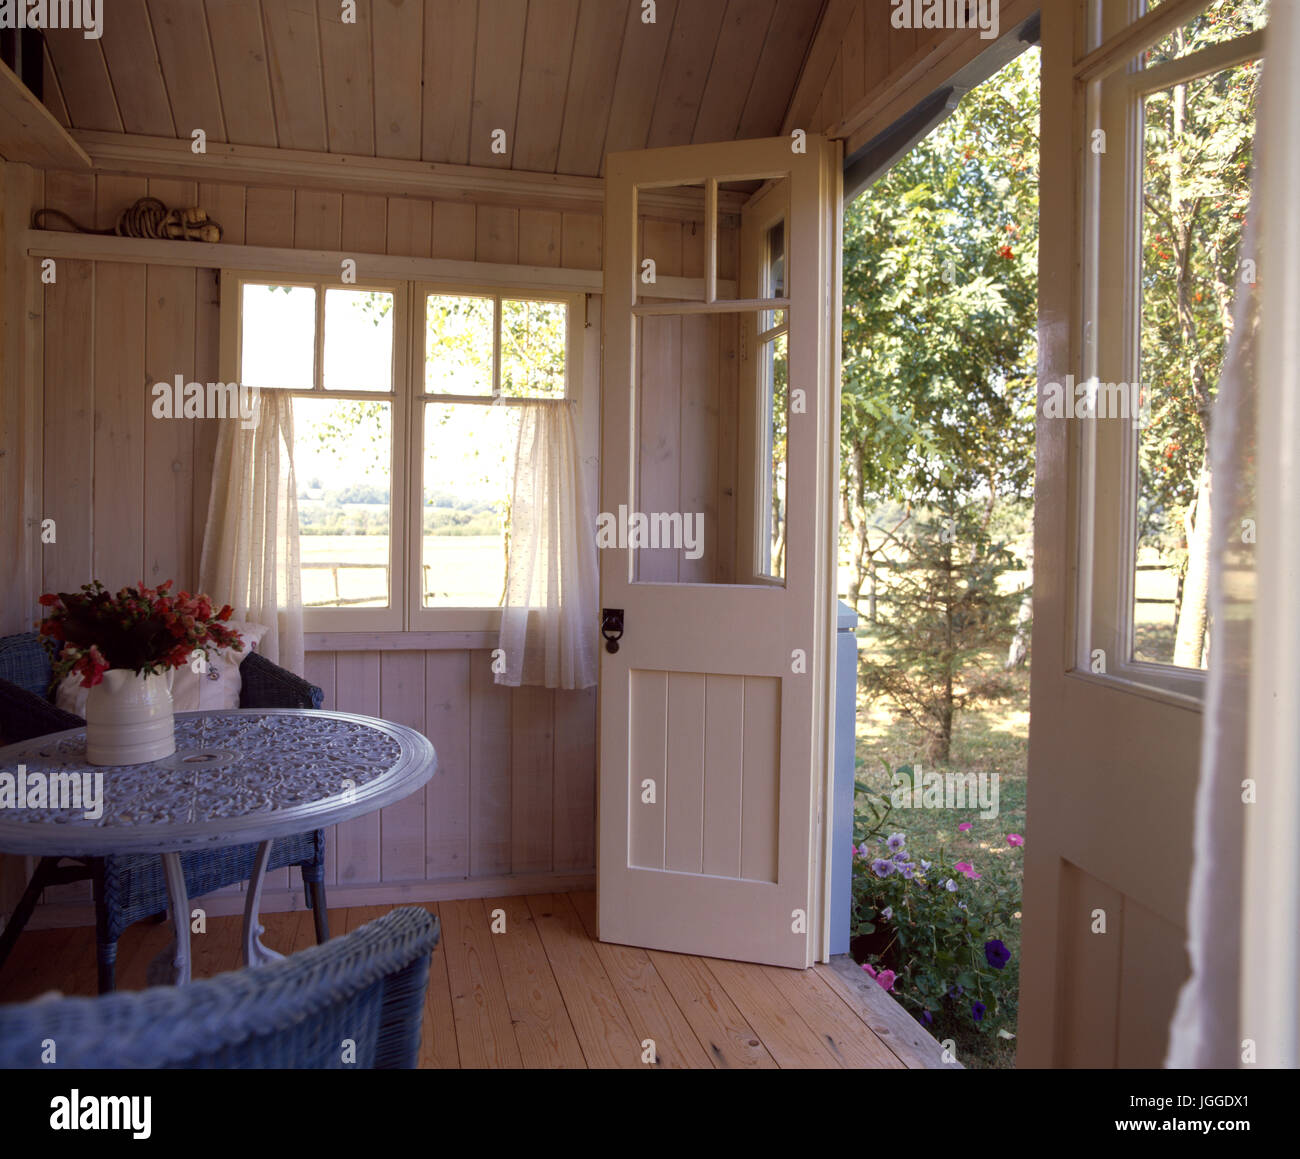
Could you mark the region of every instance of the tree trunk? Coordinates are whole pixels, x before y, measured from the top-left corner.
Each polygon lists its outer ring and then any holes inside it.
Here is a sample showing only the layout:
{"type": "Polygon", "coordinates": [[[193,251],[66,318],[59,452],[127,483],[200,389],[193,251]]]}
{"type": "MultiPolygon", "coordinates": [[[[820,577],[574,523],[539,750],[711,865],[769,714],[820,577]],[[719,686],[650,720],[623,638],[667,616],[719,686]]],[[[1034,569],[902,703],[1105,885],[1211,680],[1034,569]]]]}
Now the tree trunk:
{"type": "Polygon", "coordinates": [[[1201,471],[1194,511],[1193,525],[1188,540],[1188,555],[1182,602],[1179,610],[1173,663],[1179,667],[1200,668],[1205,645],[1208,611],[1208,594],[1211,548],[1211,499],[1212,481],[1208,465],[1204,465],[1201,471]]]}

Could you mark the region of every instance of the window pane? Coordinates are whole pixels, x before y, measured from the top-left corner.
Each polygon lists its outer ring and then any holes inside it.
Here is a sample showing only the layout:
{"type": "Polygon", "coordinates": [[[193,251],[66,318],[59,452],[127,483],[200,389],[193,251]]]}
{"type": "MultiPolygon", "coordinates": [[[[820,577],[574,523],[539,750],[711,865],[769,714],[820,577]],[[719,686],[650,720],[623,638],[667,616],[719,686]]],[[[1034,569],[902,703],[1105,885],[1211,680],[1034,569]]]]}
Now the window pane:
{"type": "Polygon", "coordinates": [[[325,295],[324,385],[326,389],[392,391],[394,297],[391,292],[329,288],[325,295]]]}
{"type": "Polygon", "coordinates": [[[310,389],[314,384],[316,289],[309,286],[286,286],[246,283],[242,288],[241,328],[242,336],[241,384],[247,386],[310,389]]]}
{"type": "Polygon", "coordinates": [[[1133,658],[1194,669],[1205,668],[1211,639],[1207,608],[1211,479],[1207,450],[1208,422],[1231,331],[1233,300],[1243,282],[1253,280],[1251,265],[1239,251],[1250,194],[1250,172],[1259,64],[1255,61],[1146,96],[1143,201],[1140,406],[1137,424],[1138,486],[1133,658]]]}
{"type": "Polygon", "coordinates": [[[566,358],[567,305],[562,302],[530,300],[502,300],[501,360],[501,394],[516,398],[564,398],[566,389],[566,358]]]}
{"type": "Polygon", "coordinates": [[[429,403],[425,405],[422,516],[421,592],[424,607],[499,607],[504,589],[509,500],[520,411],[503,405],[429,403]]]}
{"type": "MultiPolygon", "coordinates": [[[[1225,42],[1265,28],[1268,17],[1268,0],[1219,0],[1148,49],[1144,62],[1147,67],[1188,56],[1214,44],[1225,42]]],[[[1148,10],[1159,5],[1149,0],[1148,10]]]]}
{"type": "Polygon", "coordinates": [[[495,308],[493,299],[479,296],[428,294],[426,302],[426,344],[425,389],[430,393],[490,396],[493,392],[493,347],[495,308]]]}
{"type": "Polygon", "coordinates": [[[786,498],[787,460],[788,368],[787,334],[782,334],[763,346],[763,412],[760,438],[764,440],[762,459],[766,475],[764,487],[764,508],[760,513],[761,525],[767,532],[758,536],[759,573],[774,578],[784,578],[787,517],[786,498]]]}
{"type": "Polygon", "coordinates": [[[294,399],[294,457],[297,486],[303,604],[307,607],[384,607],[390,603],[389,563],[390,559],[392,406],[389,402],[298,397],[294,399]]]}

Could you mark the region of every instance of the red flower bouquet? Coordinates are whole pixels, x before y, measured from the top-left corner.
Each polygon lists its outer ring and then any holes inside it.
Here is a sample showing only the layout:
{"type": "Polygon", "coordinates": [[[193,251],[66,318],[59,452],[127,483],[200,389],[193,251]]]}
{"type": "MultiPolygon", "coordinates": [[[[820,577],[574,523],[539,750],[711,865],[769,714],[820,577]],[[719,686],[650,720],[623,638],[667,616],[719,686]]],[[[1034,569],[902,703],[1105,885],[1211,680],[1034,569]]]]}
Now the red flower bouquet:
{"type": "Polygon", "coordinates": [[[83,586],[78,593],[46,593],[38,601],[52,611],[40,624],[41,637],[53,656],[56,681],[72,670],[82,675],[81,685],[88,688],[101,683],[103,673],[110,668],[130,669],[140,674],[161,673],[188,663],[196,651],[206,654],[215,646],[244,650],[240,634],[225,624],[233,613],[229,604],[215,611],[209,597],[181,592],[171,595],[172,580],[154,589],[141,584],[123,589],[114,596],[98,581],[83,586]]]}

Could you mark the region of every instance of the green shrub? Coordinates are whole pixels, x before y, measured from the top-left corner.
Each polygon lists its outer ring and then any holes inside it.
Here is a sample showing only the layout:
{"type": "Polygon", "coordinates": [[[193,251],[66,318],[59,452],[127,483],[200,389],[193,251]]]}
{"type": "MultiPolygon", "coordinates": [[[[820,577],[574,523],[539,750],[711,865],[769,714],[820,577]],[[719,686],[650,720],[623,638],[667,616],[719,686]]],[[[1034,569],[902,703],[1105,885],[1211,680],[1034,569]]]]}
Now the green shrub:
{"type": "MultiPolygon", "coordinates": [[[[1019,968],[1006,944],[1020,905],[1019,858],[991,857],[983,872],[971,863],[951,860],[942,847],[925,855],[909,847],[906,834],[889,822],[890,800],[859,785],[859,796],[865,796],[867,817],[857,820],[854,845],[852,945],[854,958],[936,1036],[1014,1032],[1019,968]]],[[[1002,836],[1017,851],[1024,840],[1015,833],[1002,836]]],[[[910,777],[910,768],[898,769],[910,777]]]]}

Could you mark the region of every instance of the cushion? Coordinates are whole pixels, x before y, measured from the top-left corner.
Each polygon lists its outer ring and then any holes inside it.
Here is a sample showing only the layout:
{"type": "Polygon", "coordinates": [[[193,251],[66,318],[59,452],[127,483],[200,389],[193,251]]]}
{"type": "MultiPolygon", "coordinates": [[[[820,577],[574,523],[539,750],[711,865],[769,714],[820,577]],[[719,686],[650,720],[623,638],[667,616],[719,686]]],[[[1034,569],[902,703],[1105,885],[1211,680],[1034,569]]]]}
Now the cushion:
{"type": "MultiPolygon", "coordinates": [[[[172,689],[173,709],[177,712],[239,708],[241,689],[240,665],[244,657],[256,649],[258,643],[268,630],[265,626],[244,621],[230,620],[228,626],[240,633],[244,646],[242,653],[231,648],[213,649],[209,655],[207,673],[196,673],[187,665],[175,670],[172,689]]],[[[56,702],[61,709],[84,717],[86,698],[90,689],[82,688],[80,676],[71,672],[59,685],[56,694],[56,702]]]]}
{"type": "Polygon", "coordinates": [[[52,668],[50,659],[36,632],[0,637],[0,678],[42,697],[47,696],[52,678],[52,668]]]}

